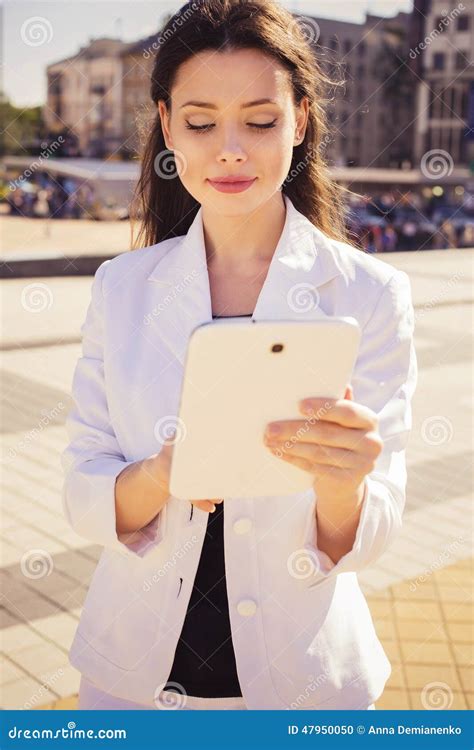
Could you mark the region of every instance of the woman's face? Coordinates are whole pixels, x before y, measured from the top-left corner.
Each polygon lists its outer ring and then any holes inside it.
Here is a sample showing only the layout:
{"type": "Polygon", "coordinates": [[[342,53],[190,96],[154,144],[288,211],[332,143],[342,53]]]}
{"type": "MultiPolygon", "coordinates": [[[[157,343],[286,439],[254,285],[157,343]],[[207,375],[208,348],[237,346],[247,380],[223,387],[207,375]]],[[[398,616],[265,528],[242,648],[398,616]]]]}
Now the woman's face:
{"type": "MultiPolygon", "coordinates": [[[[158,103],[166,147],[174,151],[179,177],[187,190],[199,203],[221,214],[235,215],[252,211],[266,201],[279,190],[290,169],[294,146],[302,142],[307,124],[308,102],[304,98],[299,108],[294,105],[288,71],[272,58],[254,49],[245,49],[231,52],[201,51],[180,66],[171,94],[171,117],[162,100],[158,103]],[[211,181],[228,176],[246,177],[253,181],[247,188],[238,192],[224,192],[216,188],[211,181]],[[263,99],[271,101],[245,106],[263,99]]],[[[155,169],[160,169],[160,154],[155,160],[155,169]]]]}

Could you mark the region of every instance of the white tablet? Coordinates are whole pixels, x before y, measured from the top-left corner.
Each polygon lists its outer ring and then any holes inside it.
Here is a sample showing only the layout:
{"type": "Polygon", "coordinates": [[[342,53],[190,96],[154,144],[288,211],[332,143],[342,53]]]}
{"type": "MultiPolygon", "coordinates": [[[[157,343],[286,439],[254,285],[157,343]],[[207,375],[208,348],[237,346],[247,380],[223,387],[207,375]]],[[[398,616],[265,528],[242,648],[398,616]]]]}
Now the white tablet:
{"type": "Polygon", "coordinates": [[[350,381],[360,341],[360,326],[353,317],[340,317],[311,321],[254,321],[237,317],[216,320],[197,327],[189,338],[179,410],[180,429],[179,437],[174,446],[170,477],[170,493],[177,498],[198,499],[269,496],[296,493],[310,488],[313,481],[311,474],[273,455],[262,440],[267,422],[285,419],[305,419],[298,407],[298,402],[305,397],[342,398],[350,381]]]}

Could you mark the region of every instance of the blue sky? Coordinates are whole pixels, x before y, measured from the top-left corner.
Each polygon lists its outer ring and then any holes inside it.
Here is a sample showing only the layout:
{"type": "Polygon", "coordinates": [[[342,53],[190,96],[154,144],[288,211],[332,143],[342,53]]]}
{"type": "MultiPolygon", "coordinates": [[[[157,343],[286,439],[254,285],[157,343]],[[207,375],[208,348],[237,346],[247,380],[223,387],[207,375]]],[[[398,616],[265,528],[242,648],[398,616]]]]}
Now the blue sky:
{"type": "MultiPolygon", "coordinates": [[[[46,93],[46,65],[74,54],[91,39],[103,36],[118,37],[128,42],[153,33],[159,28],[159,22],[166,13],[177,11],[185,1],[159,0],[129,0],[125,2],[114,0],[57,0],[53,2],[37,0],[0,0],[3,19],[3,88],[9,99],[16,105],[22,107],[44,103],[46,93]],[[31,46],[22,41],[22,26],[33,23],[35,16],[47,20],[48,40],[37,46],[31,46]]],[[[358,22],[362,22],[366,11],[383,16],[393,16],[398,10],[411,11],[413,0],[314,0],[279,0],[290,10],[316,16],[358,22]]],[[[44,29],[44,21],[40,21],[44,29]]]]}

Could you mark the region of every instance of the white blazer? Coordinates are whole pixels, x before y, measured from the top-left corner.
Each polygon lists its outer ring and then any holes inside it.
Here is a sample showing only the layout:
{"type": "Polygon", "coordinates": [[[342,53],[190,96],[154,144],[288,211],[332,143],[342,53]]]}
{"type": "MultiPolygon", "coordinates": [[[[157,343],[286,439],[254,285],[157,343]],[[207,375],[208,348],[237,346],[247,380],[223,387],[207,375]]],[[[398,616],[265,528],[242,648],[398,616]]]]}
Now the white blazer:
{"type": "MultiPolygon", "coordinates": [[[[392,669],[378,638],[356,575],[380,558],[401,528],[405,499],[406,477],[405,449],[411,425],[411,400],[418,375],[413,340],[414,316],[408,274],[345,243],[332,240],[313,225],[285,195],[286,221],[253,314],[254,320],[307,319],[345,315],[355,316],[364,332],[352,379],[354,399],[376,411],[384,446],[373,472],[367,478],[367,489],[354,546],[336,565],[317,546],[314,489],[294,495],[233,499],[225,505],[224,528],[226,575],[232,636],[243,699],[250,709],[363,709],[379,698],[392,669]]],[[[187,341],[194,327],[213,319],[200,208],[187,234],[104,261],[95,274],[87,316],[82,326],[83,350],[75,369],[72,390],[74,405],[67,418],[69,443],[61,457],[65,475],[62,506],[69,523],[79,535],[104,547],[92,580],[70,653],[70,662],[101,689],[119,697],[156,707],[154,700],[168,678],[189,601],[205,535],[208,513],[190,505],[189,501],[171,496],[161,512],[127,545],[116,533],[114,490],[116,477],[126,466],[160,451],[156,425],[177,415],[187,341]]]]}

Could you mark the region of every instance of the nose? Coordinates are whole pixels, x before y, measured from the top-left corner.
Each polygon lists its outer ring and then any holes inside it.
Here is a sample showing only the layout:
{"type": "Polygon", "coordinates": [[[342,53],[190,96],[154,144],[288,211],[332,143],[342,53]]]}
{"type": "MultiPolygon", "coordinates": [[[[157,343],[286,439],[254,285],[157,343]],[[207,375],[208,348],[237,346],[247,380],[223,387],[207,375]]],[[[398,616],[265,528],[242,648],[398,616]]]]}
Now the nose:
{"type": "Polygon", "coordinates": [[[225,132],[222,143],[218,152],[217,158],[219,162],[230,163],[237,162],[242,163],[247,160],[247,154],[241,145],[238,137],[235,131],[230,129],[225,132]]]}

